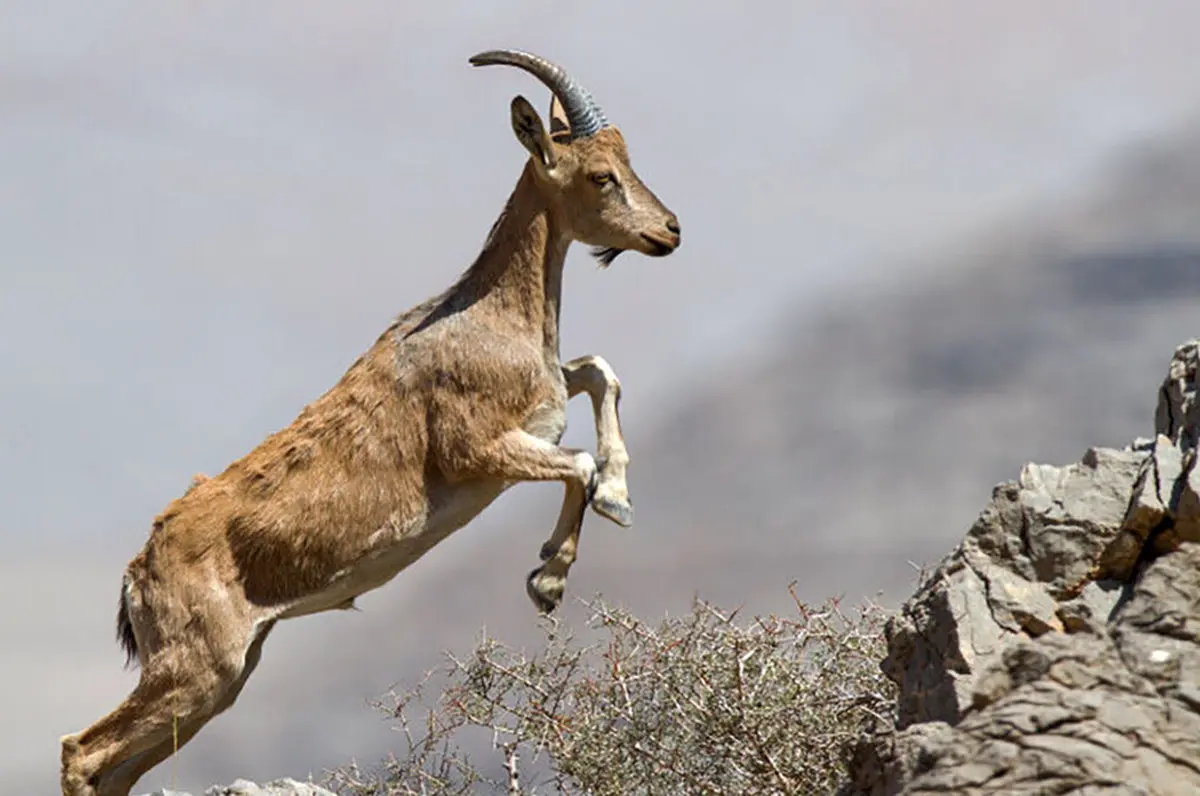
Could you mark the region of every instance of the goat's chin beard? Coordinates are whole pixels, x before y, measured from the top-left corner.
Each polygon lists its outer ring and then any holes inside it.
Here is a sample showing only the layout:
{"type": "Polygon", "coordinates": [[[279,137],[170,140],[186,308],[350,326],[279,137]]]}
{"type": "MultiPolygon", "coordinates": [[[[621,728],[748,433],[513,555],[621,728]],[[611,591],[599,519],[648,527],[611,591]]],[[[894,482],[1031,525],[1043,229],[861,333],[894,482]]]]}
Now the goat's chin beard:
{"type": "Polygon", "coordinates": [[[625,251],[624,249],[612,247],[592,247],[591,254],[598,262],[602,268],[608,267],[619,255],[625,251]]]}

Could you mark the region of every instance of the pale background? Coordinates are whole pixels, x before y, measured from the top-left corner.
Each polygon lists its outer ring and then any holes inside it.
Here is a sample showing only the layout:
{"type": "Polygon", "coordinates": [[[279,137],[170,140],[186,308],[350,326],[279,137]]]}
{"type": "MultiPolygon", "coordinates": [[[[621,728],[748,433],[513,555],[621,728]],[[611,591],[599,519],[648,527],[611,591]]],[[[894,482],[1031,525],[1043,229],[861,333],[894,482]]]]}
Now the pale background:
{"type": "MultiPolygon", "coordinates": [[[[917,562],[935,561],[965,531],[997,481],[1014,476],[1024,460],[1074,461],[1089,444],[1119,445],[1150,430],[1155,387],[1174,344],[1200,332],[1199,117],[1196,45],[1200,6],[1184,2],[639,2],[156,2],[0,2],[0,574],[0,775],[5,792],[56,793],[58,736],[80,729],[114,706],[132,685],[111,635],[121,570],[143,541],[152,517],[199,472],[217,473],[331,385],[395,314],[447,285],[474,258],[524,159],[508,127],[508,100],[522,92],[545,111],[546,90],[517,70],[469,68],[466,57],[484,48],[524,47],[561,62],[590,88],[628,139],[636,168],[682,221],[684,246],[664,261],[627,255],[601,273],[579,247],[570,253],[564,301],[563,356],[601,352],[620,372],[637,524],[626,531],[589,516],[570,594],[602,592],[650,617],[686,609],[694,593],[753,611],[784,609],[790,579],[809,600],[836,593],[904,598],[917,562]]],[[[141,793],[172,782],[198,792],[212,782],[318,773],[353,757],[373,762],[396,741],[365,701],[435,664],[442,648],[464,649],[482,626],[516,644],[538,638],[522,581],[555,517],[558,488],[526,486],[508,494],[484,516],[350,612],[281,625],[238,705],[139,785],[141,793]]],[[[591,445],[591,415],[584,400],[572,408],[569,442],[591,445]]]]}

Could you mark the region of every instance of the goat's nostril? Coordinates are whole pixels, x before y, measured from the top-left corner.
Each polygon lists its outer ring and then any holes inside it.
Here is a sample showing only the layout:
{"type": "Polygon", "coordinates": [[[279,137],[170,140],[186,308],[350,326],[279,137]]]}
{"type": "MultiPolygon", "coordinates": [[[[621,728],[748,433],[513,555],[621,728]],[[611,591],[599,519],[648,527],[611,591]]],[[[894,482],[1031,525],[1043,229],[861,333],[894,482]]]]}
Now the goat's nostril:
{"type": "Polygon", "coordinates": [[[671,232],[677,235],[681,232],[678,220],[673,218],[666,222],[666,228],[671,232]]]}

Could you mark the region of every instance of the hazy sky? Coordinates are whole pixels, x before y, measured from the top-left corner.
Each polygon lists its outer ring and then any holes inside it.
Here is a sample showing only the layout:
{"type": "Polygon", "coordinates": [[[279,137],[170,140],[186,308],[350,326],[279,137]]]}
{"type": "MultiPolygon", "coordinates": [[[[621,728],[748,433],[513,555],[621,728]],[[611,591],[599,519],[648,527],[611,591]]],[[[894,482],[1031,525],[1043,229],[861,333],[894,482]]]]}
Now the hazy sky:
{"type": "MultiPolygon", "coordinates": [[[[1200,110],[1194,55],[1200,7],[1191,3],[1047,2],[771,2],[443,3],[361,2],[16,2],[0,0],[0,358],[0,470],[4,572],[0,574],[0,778],[45,793],[54,788],[58,735],[79,729],[115,704],[129,684],[109,635],[121,568],[142,542],[152,517],[198,471],[216,473],[326,389],[395,314],[448,284],[472,260],[521,169],[524,154],[509,129],[508,100],[522,92],[544,111],[549,100],[540,83],[512,69],[471,69],[465,59],[480,49],[521,46],[561,62],[590,88],[627,137],[638,172],[682,220],[684,246],[665,261],[629,256],[600,273],[581,249],[571,253],[564,302],[564,356],[601,352],[615,365],[625,386],[623,418],[632,447],[671,411],[681,384],[711,377],[767,340],[780,313],[897,278],[922,265],[922,254],[1010,213],[1027,212],[1085,188],[1122,148],[1167,131],[1200,110]]],[[[572,438],[584,440],[591,425],[586,407],[572,407],[572,438]]]]}

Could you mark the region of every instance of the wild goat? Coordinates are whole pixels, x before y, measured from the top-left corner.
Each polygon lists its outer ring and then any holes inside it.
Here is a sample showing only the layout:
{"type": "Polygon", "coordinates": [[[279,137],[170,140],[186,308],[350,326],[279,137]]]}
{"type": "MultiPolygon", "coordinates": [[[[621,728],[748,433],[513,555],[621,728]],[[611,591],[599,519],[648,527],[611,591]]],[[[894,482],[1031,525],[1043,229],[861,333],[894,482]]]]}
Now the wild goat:
{"type": "Polygon", "coordinates": [[[521,481],[563,481],[565,494],[557,524],[541,551],[542,565],[527,576],[527,591],[539,610],[549,612],[560,602],[587,506],[624,527],[633,521],[625,477],[628,458],[617,415],[621,387],[611,367],[597,355],[559,363],[559,312],[563,264],[571,241],[587,243],[604,266],[627,249],[664,257],[680,245],[680,223],[633,172],[623,137],[588,94],[559,67],[532,54],[506,50],[480,53],[469,60],[475,66],[505,64],[528,71],[552,91],[551,132],[522,95],[511,101],[511,128],[531,156],[475,262],[448,290],[400,315],[329,391],[305,408],[295,420],[214,478],[199,478],[154,521],[147,543],[125,570],[117,620],[119,640],[142,670],[134,690],[114,711],[81,733],[62,738],[61,783],[63,796],[126,796],[139,778],[234,703],[260,658],[262,646],[276,621],[351,606],[357,596],[382,585],[477,515],[510,486],[521,481]],[[583,391],[593,400],[598,455],[558,446],[565,429],[567,400],[583,391]]]}

